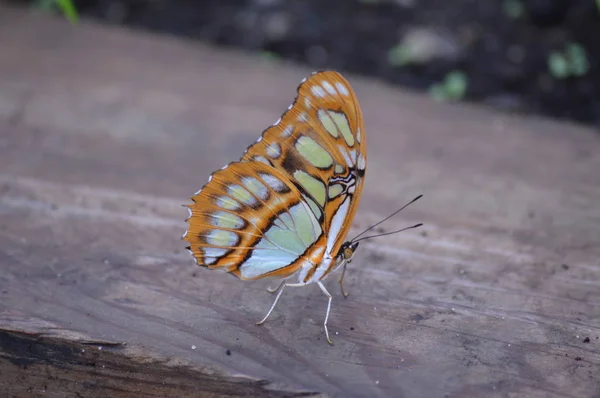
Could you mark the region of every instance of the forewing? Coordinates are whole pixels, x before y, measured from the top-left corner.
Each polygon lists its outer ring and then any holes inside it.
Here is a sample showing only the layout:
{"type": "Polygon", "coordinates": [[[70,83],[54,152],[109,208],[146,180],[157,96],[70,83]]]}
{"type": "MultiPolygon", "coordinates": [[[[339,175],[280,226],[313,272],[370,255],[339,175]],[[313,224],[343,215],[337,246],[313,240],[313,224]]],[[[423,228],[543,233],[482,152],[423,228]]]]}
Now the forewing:
{"type": "Polygon", "coordinates": [[[357,208],[363,185],[366,166],[366,145],[362,113],[355,94],[349,83],[339,73],[327,71],[313,74],[302,82],[298,89],[298,96],[290,107],[274,125],[265,130],[257,142],[248,148],[241,161],[247,162],[251,161],[260,162],[272,166],[281,172],[298,190],[311,209],[327,235],[326,255],[332,256],[336,255],[346,236],[357,208]]]}

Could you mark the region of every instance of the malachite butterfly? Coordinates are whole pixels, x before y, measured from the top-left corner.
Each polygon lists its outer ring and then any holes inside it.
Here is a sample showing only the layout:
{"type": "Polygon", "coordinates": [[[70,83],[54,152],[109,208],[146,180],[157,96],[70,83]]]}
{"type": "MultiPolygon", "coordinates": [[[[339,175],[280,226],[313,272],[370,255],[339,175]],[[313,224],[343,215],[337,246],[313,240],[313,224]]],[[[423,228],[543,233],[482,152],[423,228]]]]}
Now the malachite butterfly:
{"type": "Polygon", "coordinates": [[[189,227],[182,238],[190,243],[187,247],[197,264],[212,269],[224,270],[246,281],[270,277],[283,279],[279,287],[271,292],[279,291],[272,306],[260,324],[268,318],[286,286],[303,286],[315,282],[329,299],[324,324],[327,341],[331,343],[327,326],[332,297],[322,282],[327,275],[342,267],[340,285],[345,296],[342,284],[346,266],[351,261],[358,244],[358,240],[344,241],[358,206],[363,186],[367,164],[366,141],[362,113],[354,91],[346,79],[336,72],[324,71],[314,73],[300,83],[295,101],[275,124],[266,129],[256,142],[249,147],[239,161],[230,163],[210,176],[207,184],[194,194],[189,210],[189,227]]]}

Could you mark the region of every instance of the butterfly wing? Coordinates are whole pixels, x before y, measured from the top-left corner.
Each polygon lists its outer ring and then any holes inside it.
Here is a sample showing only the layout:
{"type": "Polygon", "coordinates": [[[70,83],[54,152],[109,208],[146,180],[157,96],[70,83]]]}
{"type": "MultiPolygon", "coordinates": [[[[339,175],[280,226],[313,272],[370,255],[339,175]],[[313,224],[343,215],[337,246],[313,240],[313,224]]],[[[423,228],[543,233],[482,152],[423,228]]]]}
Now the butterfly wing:
{"type": "Polygon", "coordinates": [[[254,279],[266,276],[287,276],[297,271],[301,264],[297,261],[317,240],[323,232],[320,224],[296,187],[282,174],[274,168],[259,162],[235,162],[213,174],[205,187],[191,199],[195,202],[190,207],[189,228],[184,238],[190,243],[190,250],[198,263],[209,268],[219,268],[232,273],[243,279],[254,279]]]}
{"type": "Polygon", "coordinates": [[[264,131],[261,137],[248,148],[241,160],[214,174],[204,188],[192,198],[195,203],[189,206],[191,213],[189,230],[185,237],[197,262],[210,268],[221,268],[245,279],[254,279],[266,276],[287,277],[302,268],[305,282],[311,279],[316,269],[324,260],[328,260],[325,268],[318,275],[323,278],[329,271],[349,229],[358,204],[363,185],[366,165],[366,149],[362,114],[354,92],[348,82],[337,72],[314,73],[300,84],[297,97],[279,121],[264,131]],[[243,181],[252,181],[248,186],[243,181]]]}
{"type": "Polygon", "coordinates": [[[327,71],[313,74],[299,86],[297,99],[279,121],[265,131],[260,139],[246,150],[246,154],[242,157],[243,161],[255,160],[269,164],[286,174],[308,200],[317,218],[322,222],[327,237],[327,253],[335,256],[343,242],[357,209],[364,181],[366,165],[366,146],[362,113],[355,94],[349,83],[339,73],[327,71]]]}

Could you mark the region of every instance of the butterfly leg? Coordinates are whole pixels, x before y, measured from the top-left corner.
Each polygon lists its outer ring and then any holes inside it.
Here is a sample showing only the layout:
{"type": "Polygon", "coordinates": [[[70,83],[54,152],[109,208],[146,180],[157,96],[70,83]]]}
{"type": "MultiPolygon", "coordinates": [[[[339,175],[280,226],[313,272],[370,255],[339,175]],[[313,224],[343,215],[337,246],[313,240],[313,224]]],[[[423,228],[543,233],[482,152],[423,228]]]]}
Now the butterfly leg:
{"type": "Polygon", "coordinates": [[[267,313],[264,318],[260,321],[255,324],[260,325],[264,323],[270,315],[273,310],[275,307],[280,297],[286,286],[297,287],[306,285],[303,283],[295,283],[291,284],[284,281],[280,286],[280,289],[278,286],[279,291],[272,305],[267,313]]]}
{"type": "Polygon", "coordinates": [[[339,280],[339,281],[341,292],[344,298],[348,297],[349,293],[345,292],[344,289],[343,285],[344,275],[345,275],[347,262],[346,261],[343,265],[343,268],[341,276],[339,280]]]}
{"type": "Polygon", "coordinates": [[[327,325],[329,315],[331,306],[332,298],[331,294],[329,293],[322,283],[319,280],[318,284],[321,289],[328,298],[328,301],[327,310],[324,323],[324,327],[326,335],[327,340],[329,344],[333,345],[333,344],[329,336],[327,325]]]}
{"type": "Polygon", "coordinates": [[[266,290],[270,293],[274,293],[281,289],[284,284],[285,284],[285,280],[284,279],[275,289],[271,289],[269,286],[266,290]]]}

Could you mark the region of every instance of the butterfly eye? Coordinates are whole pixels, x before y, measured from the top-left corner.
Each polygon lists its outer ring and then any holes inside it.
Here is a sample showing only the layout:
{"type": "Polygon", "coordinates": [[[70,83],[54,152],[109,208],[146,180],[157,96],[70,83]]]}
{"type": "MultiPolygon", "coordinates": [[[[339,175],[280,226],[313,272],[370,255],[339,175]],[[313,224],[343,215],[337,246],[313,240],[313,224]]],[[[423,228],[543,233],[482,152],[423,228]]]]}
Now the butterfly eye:
{"type": "Polygon", "coordinates": [[[354,253],[353,250],[350,248],[346,248],[343,253],[343,257],[348,263],[351,262],[354,253]]]}
{"type": "Polygon", "coordinates": [[[356,249],[358,247],[359,243],[360,242],[346,242],[348,243],[343,246],[345,246],[342,251],[342,257],[347,263],[351,262],[356,249]]]}

